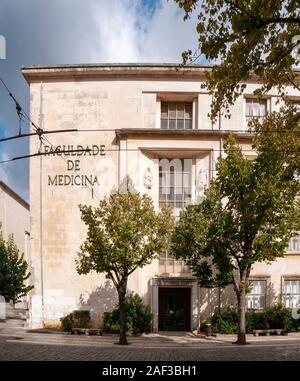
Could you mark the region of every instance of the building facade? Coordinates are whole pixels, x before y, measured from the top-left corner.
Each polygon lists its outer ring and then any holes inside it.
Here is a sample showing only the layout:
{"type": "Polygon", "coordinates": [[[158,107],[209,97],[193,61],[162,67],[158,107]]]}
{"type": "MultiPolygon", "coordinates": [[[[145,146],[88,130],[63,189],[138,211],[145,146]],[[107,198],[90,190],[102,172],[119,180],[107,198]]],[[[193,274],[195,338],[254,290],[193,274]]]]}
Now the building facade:
{"type": "MultiPolygon", "coordinates": [[[[28,270],[32,271],[31,265],[30,246],[30,211],[29,204],[10,188],[4,182],[0,181],[0,225],[2,234],[4,239],[7,240],[10,235],[13,235],[16,244],[21,253],[23,253],[29,267],[28,270]]],[[[28,297],[24,297],[20,303],[18,303],[18,307],[28,308],[28,297]]],[[[26,280],[26,284],[30,284],[31,280],[30,278],[26,280]]]]}
{"type": "Polygon", "coordinates": [[[28,258],[30,253],[29,254],[29,249],[30,213],[29,204],[4,183],[5,182],[0,181],[0,221],[1,229],[4,239],[7,240],[9,235],[13,234],[16,243],[21,253],[24,253],[25,257],[28,258]]]}
{"type": "MultiPolygon", "coordinates": [[[[280,106],[276,92],[271,92],[260,100],[255,99],[253,92],[258,86],[258,79],[250,79],[244,93],[232,107],[230,119],[221,117],[213,124],[209,117],[211,97],[201,86],[210,67],[197,65],[178,70],[176,65],[127,64],[115,65],[76,65],[23,67],[22,72],[30,86],[31,119],[49,133],[44,135],[42,146],[37,136],[30,138],[30,154],[41,151],[46,155],[30,158],[31,248],[35,287],[31,296],[31,320],[34,327],[57,322],[60,317],[75,309],[89,309],[96,325],[104,311],[111,310],[117,301],[116,292],[104,274],[77,275],[75,259],[86,234],[86,229],[80,218],[79,204],[97,205],[100,200],[119,187],[125,176],[130,176],[136,189],[151,196],[157,209],[165,203],[171,206],[176,217],[186,204],[197,201],[213,176],[217,159],[223,152],[223,143],[229,133],[233,133],[249,158],[254,156],[251,147],[252,135],[247,132],[247,121],[253,117],[263,118],[269,110],[277,110],[280,106]]],[[[236,303],[231,288],[210,290],[199,288],[188,267],[181,261],[175,260],[167,253],[162,253],[160,258],[130,276],[128,288],[142,296],[145,303],[150,305],[154,315],[153,330],[198,330],[201,322],[218,309],[236,303]]],[[[252,272],[253,287],[247,302],[249,308],[261,309],[280,301],[291,307],[300,301],[300,238],[294,237],[284,257],[269,265],[262,263],[255,265],[252,272]]],[[[300,94],[290,87],[289,95],[296,102],[300,101],[300,94]]]]}

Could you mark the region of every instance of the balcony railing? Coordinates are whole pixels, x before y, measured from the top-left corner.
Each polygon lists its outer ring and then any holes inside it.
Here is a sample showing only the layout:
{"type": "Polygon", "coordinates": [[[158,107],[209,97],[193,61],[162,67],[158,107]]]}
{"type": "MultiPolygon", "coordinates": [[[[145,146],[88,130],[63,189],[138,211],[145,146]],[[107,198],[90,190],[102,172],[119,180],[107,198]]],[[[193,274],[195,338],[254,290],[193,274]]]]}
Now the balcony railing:
{"type": "Polygon", "coordinates": [[[293,237],[292,237],[287,248],[287,252],[299,252],[300,254],[300,235],[298,235],[293,237]]]}

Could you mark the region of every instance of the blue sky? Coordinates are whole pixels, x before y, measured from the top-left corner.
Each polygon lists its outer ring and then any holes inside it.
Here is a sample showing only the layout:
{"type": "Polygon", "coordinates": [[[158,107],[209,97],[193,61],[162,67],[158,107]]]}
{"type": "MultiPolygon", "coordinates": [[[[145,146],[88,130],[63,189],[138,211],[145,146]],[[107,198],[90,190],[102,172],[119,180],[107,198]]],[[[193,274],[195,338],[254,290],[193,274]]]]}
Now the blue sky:
{"type": "MultiPolygon", "coordinates": [[[[180,62],[182,51],[189,48],[195,48],[197,44],[195,28],[196,22],[195,18],[187,22],[183,22],[183,14],[173,0],[27,0],[0,0],[0,34],[6,38],[6,60],[0,60],[0,75],[28,113],[29,95],[28,86],[20,72],[21,65],[42,64],[116,62],[180,62]]],[[[0,165],[0,178],[24,198],[28,201],[28,159],[0,165]]],[[[18,130],[18,120],[13,102],[0,84],[0,136],[16,134],[18,130]]],[[[0,144],[0,161],[6,159],[28,153],[28,139],[20,139],[0,144]]],[[[24,124],[24,133],[28,127],[24,124]]]]}

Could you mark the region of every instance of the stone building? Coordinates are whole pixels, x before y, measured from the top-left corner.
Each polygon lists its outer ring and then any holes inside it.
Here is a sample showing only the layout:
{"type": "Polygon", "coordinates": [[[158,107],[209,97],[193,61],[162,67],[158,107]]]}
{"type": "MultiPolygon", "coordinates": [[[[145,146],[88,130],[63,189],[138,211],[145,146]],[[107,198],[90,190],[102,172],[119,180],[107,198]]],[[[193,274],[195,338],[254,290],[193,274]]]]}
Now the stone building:
{"type": "Polygon", "coordinates": [[[24,253],[27,259],[29,255],[29,234],[30,226],[29,219],[30,217],[29,204],[4,183],[5,182],[0,181],[0,223],[3,236],[5,240],[12,234],[14,235],[14,239],[20,251],[24,253]]]}
{"type": "MultiPolygon", "coordinates": [[[[252,95],[258,84],[258,79],[253,78],[248,82],[244,93],[231,108],[231,119],[220,117],[214,125],[208,117],[212,97],[200,86],[209,67],[197,65],[178,70],[173,64],[101,64],[97,65],[72,65],[23,67],[22,72],[30,86],[31,118],[47,131],[70,130],[65,132],[44,135],[43,152],[52,154],[30,158],[31,247],[35,286],[31,299],[31,311],[32,327],[55,322],[63,315],[75,309],[90,309],[95,322],[117,302],[116,293],[111,283],[100,274],[78,275],[76,271],[75,258],[81,243],[85,240],[86,229],[80,218],[79,204],[97,205],[98,201],[117,188],[126,175],[130,175],[136,189],[151,196],[157,208],[167,201],[172,207],[176,216],[187,203],[197,201],[212,177],[217,159],[222,153],[223,143],[229,133],[233,133],[249,157],[255,155],[251,150],[251,136],[247,131],[247,121],[253,117],[263,118],[268,111],[279,109],[278,97],[275,91],[258,100],[252,95]],[[60,152],[83,149],[92,149],[85,152],[60,152]]],[[[153,330],[198,330],[200,322],[219,308],[236,302],[231,290],[210,290],[199,288],[189,269],[184,264],[163,253],[159,259],[132,274],[129,280],[129,289],[139,293],[150,307],[154,315],[153,330]]],[[[262,263],[255,265],[252,272],[253,287],[247,301],[249,308],[266,308],[278,300],[291,307],[300,301],[300,238],[294,237],[284,257],[269,265],[262,263]]],[[[40,143],[37,137],[31,137],[30,154],[38,152],[40,143]]],[[[300,94],[290,87],[289,95],[296,102],[300,100],[300,94]]]]}
{"type": "MultiPolygon", "coordinates": [[[[30,211],[29,204],[10,188],[4,182],[0,181],[0,225],[4,240],[7,240],[10,235],[13,234],[15,243],[20,251],[20,253],[24,253],[24,257],[29,265],[29,270],[31,273],[30,240],[30,211]]],[[[26,295],[18,305],[20,307],[27,309],[28,305],[28,298],[26,295]]],[[[30,278],[25,282],[29,284],[31,280],[30,278]]]]}

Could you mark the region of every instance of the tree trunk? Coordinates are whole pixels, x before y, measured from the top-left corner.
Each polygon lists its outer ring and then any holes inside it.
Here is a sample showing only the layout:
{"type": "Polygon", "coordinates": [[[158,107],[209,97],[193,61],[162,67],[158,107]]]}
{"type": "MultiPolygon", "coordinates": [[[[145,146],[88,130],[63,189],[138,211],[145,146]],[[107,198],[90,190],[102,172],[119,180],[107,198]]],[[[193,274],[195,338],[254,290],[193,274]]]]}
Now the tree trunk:
{"type": "Polygon", "coordinates": [[[119,300],[120,320],[120,329],[119,344],[122,345],[128,345],[126,334],[126,328],[127,324],[126,319],[125,298],[126,294],[126,287],[121,287],[118,291],[119,300]]]}
{"type": "Polygon", "coordinates": [[[246,323],[245,319],[246,307],[246,293],[244,287],[242,291],[237,291],[238,307],[238,338],[236,343],[240,345],[244,345],[247,344],[246,341],[246,323]]]}

